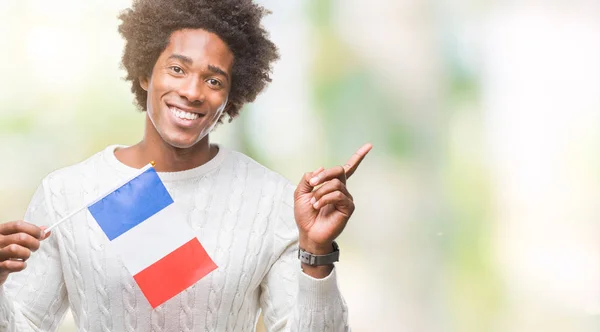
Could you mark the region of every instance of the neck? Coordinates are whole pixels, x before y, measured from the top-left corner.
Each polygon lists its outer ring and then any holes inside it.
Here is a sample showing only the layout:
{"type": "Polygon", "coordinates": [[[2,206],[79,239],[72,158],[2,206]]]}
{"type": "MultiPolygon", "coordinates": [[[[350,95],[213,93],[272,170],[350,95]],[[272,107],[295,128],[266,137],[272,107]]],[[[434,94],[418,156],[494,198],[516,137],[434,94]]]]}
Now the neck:
{"type": "Polygon", "coordinates": [[[151,161],[155,161],[156,164],[155,169],[160,172],[174,172],[188,170],[204,164],[211,160],[217,154],[217,148],[209,144],[209,137],[207,136],[193,146],[188,148],[177,148],[169,145],[161,139],[157,141],[144,139],[134,147],[137,147],[140,165],[144,165],[151,161]]]}
{"type": "Polygon", "coordinates": [[[155,169],[160,172],[174,172],[188,170],[204,164],[211,160],[218,153],[218,147],[210,145],[209,135],[207,135],[198,142],[192,146],[187,148],[181,148],[173,147],[163,140],[154,128],[152,124],[146,123],[146,129],[142,141],[135,145],[115,151],[115,155],[118,160],[128,166],[136,168],[140,168],[152,161],[156,162],[155,169]]]}

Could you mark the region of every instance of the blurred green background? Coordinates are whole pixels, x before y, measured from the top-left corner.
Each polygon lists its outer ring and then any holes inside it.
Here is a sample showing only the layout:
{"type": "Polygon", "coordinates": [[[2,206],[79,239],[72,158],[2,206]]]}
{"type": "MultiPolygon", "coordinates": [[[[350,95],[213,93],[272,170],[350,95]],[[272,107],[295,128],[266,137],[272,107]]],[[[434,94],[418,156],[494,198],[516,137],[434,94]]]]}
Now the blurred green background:
{"type": "MultiPolygon", "coordinates": [[[[343,163],[363,142],[373,142],[374,149],[349,183],[358,209],[339,241],[343,252],[338,268],[340,285],[350,308],[350,320],[354,331],[597,331],[600,327],[600,211],[597,200],[600,190],[600,5],[597,1],[541,1],[404,0],[260,0],[272,13],[264,22],[281,52],[270,87],[233,122],[217,127],[212,140],[244,152],[295,182],[305,171],[343,163]]],[[[117,33],[117,13],[131,3],[126,0],[0,0],[0,221],[20,219],[36,187],[48,172],[80,161],[111,144],[134,144],[141,138],[144,115],[137,111],[119,65],[123,42],[117,33]]],[[[75,331],[74,323],[68,315],[60,331],[75,331]]]]}

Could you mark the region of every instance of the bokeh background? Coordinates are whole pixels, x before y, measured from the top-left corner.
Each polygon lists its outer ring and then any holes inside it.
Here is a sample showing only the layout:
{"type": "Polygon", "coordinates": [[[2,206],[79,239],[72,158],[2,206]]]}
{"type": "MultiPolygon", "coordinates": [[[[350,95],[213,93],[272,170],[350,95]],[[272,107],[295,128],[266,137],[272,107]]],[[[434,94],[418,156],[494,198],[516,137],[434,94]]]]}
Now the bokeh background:
{"type": "MultiPolygon", "coordinates": [[[[358,206],[354,217],[339,240],[342,251],[339,282],[350,308],[350,318],[354,331],[571,331],[599,331],[600,322],[600,2],[593,0],[516,1],[480,0],[260,0],[273,13],[263,21],[281,52],[270,87],[232,123],[217,127],[213,140],[240,150],[295,182],[304,171],[343,163],[363,142],[373,142],[374,149],[349,183],[358,206]]],[[[142,135],[143,115],[136,110],[119,62],[123,42],[117,32],[117,13],[131,3],[127,0],[0,0],[0,221],[20,219],[41,178],[55,169],[83,160],[110,144],[135,144],[142,135]]],[[[76,331],[72,319],[67,315],[60,331],[76,331]]]]}

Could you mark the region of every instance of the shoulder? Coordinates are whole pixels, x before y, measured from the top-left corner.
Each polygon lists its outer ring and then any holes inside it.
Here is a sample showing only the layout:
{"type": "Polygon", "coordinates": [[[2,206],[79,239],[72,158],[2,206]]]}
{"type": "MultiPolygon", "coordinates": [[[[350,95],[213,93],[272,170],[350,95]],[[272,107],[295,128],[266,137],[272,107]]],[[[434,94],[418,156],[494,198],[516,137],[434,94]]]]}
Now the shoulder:
{"type": "Polygon", "coordinates": [[[60,189],[64,190],[65,188],[74,187],[83,188],[87,182],[97,182],[102,181],[102,177],[106,175],[107,165],[105,158],[108,150],[110,149],[114,150],[114,146],[110,146],[78,163],[55,170],[46,176],[43,180],[42,184],[48,189],[56,190],[60,189]]]}
{"type": "Polygon", "coordinates": [[[230,158],[229,158],[233,165],[233,168],[235,172],[245,171],[248,176],[257,176],[269,181],[276,182],[285,185],[292,185],[292,183],[286,178],[280,174],[261,164],[252,158],[245,154],[234,150],[230,150],[230,158]]]}
{"type": "Polygon", "coordinates": [[[279,200],[289,205],[293,205],[293,192],[296,188],[289,179],[261,164],[252,158],[241,152],[230,150],[229,155],[230,167],[232,167],[235,176],[247,178],[254,182],[260,184],[257,186],[264,189],[268,192],[274,190],[277,194],[279,200]]]}

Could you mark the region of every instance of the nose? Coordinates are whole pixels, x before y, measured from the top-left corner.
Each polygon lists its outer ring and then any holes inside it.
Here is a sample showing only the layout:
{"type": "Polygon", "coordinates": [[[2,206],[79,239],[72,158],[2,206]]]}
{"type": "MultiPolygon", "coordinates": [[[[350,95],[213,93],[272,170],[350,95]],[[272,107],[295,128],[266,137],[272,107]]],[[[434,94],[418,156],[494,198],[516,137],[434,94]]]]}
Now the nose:
{"type": "Polygon", "coordinates": [[[181,81],[182,82],[178,90],[178,94],[182,97],[187,99],[191,103],[202,103],[205,97],[204,96],[202,80],[199,79],[191,76],[181,81]]]}

